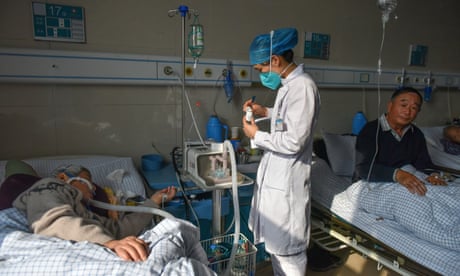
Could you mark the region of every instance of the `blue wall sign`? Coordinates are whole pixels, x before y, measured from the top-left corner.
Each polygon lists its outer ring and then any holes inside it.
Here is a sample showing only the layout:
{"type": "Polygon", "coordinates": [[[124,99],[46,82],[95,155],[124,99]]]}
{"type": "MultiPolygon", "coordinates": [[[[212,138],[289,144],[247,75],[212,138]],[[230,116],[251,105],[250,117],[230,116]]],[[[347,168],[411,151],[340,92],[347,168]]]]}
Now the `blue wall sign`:
{"type": "Polygon", "coordinates": [[[86,42],[85,31],[85,19],[84,8],[80,7],[62,5],[45,3],[33,2],[32,5],[33,19],[34,35],[34,39],[41,40],[77,42],[86,42]]]}

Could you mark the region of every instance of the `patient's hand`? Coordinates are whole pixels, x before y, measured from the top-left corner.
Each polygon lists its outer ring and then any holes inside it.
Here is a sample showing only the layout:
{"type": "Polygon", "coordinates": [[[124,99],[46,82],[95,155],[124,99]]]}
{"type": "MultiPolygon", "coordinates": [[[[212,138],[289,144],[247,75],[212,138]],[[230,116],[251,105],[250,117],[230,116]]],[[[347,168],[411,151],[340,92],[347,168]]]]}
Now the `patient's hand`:
{"type": "Polygon", "coordinates": [[[426,179],[424,179],[433,185],[437,185],[446,186],[447,184],[447,182],[442,178],[438,175],[437,174],[433,174],[429,176],[426,179]]]}
{"type": "Polygon", "coordinates": [[[422,196],[426,193],[427,189],[424,183],[418,178],[414,175],[410,173],[400,169],[398,169],[395,177],[396,181],[408,189],[411,193],[415,193],[422,196]]]}
{"type": "Polygon", "coordinates": [[[174,198],[176,194],[177,191],[176,188],[171,186],[158,191],[153,194],[150,198],[150,199],[158,205],[161,206],[162,202],[167,202],[174,198]]]}
{"type": "Polygon", "coordinates": [[[105,243],[104,245],[115,252],[119,257],[127,261],[145,261],[148,256],[148,245],[145,241],[134,236],[129,236],[120,240],[112,240],[105,243]]]}

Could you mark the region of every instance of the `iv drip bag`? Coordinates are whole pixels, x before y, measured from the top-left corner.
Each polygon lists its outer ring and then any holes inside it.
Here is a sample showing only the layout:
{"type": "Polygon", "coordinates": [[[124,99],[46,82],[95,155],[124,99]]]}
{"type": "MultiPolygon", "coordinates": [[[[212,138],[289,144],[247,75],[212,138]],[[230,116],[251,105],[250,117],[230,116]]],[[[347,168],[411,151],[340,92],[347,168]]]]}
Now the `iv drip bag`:
{"type": "Polygon", "coordinates": [[[204,50],[203,26],[198,22],[198,17],[199,16],[195,15],[194,22],[190,26],[190,31],[188,37],[188,50],[192,57],[196,59],[199,58],[204,50]]]}
{"type": "Polygon", "coordinates": [[[396,9],[397,4],[397,0],[377,0],[377,4],[379,8],[382,12],[382,22],[385,23],[389,20],[389,17],[392,12],[396,9]]]}

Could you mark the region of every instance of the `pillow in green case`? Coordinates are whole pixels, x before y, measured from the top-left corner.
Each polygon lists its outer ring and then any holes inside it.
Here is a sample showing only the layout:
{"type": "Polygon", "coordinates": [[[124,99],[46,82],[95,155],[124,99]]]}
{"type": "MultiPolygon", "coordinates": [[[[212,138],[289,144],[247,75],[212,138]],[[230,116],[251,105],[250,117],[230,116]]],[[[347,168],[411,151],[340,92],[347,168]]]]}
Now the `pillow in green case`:
{"type": "Polygon", "coordinates": [[[7,178],[12,175],[17,174],[22,174],[34,176],[38,177],[38,175],[34,169],[27,163],[21,160],[8,160],[5,166],[5,178],[7,178]]]}

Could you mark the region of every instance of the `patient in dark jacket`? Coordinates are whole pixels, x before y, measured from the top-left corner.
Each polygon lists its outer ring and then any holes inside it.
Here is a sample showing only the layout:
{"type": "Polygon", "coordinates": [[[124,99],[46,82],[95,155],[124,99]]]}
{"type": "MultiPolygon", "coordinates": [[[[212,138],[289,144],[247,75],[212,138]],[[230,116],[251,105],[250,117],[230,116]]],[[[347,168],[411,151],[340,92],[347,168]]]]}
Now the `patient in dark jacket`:
{"type": "Polygon", "coordinates": [[[419,195],[425,195],[427,190],[425,185],[428,183],[435,185],[446,185],[445,181],[440,178],[436,175],[426,175],[424,171],[435,168],[428,153],[424,136],[420,129],[413,124],[414,121],[421,109],[423,99],[420,94],[416,89],[409,87],[404,87],[395,91],[387,105],[387,112],[383,114],[377,119],[366,124],[357,137],[356,146],[356,157],[355,180],[362,179],[374,182],[397,182],[407,188],[411,193],[415,193],[419,195]]]}

